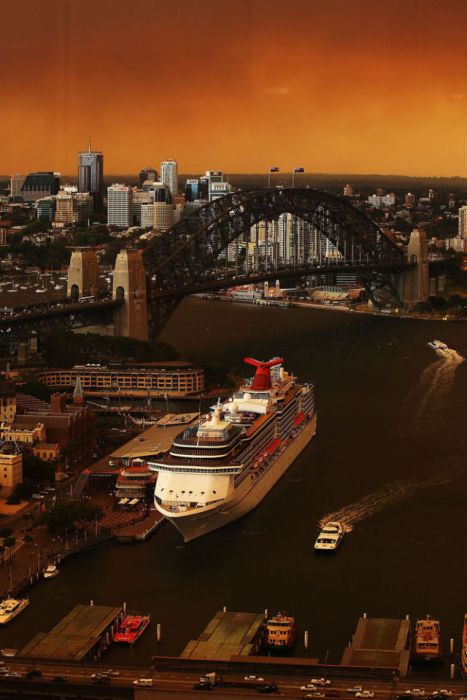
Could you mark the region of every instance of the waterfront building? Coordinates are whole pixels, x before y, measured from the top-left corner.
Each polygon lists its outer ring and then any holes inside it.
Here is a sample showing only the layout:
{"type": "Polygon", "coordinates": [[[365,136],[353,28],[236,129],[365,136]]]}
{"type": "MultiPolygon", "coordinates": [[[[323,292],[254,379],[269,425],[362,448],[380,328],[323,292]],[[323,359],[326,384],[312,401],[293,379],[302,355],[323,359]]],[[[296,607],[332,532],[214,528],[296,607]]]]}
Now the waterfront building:
{"type": "Polygon", "coordinates": [[[154,168],[148,167],[143,169],[139,172],[138,179],[138,187],[141,189],[145,183],[149,183],[157,181],[157,172],[154,168]]]}
{"type": "Polygon", "coordinates": [[[144,499],[148,494],[148,488],[156,482],[156,476],[153,471],[149,470],[146,462],[141,459],[133,459],[131,465],[120,470],[116,483],[116,491],[115,496],[118,498],[139,498],[144,499]]]}
{"type": "Polygon", "coordinates": [[[52,196],[58,193],[60,185],[60,174],[49,171],[47,172],[34,172],[27,175],[21,187],[21,195],[25,201],[30,201],[34,202],[42,198],[52,196]]]}
{"type": "Polygon", "coordinates": [[[39,376],[40,380],[49,387],[62,388],[75,386],[79,375],[83,393],[87,396],[132,397],[180,397],[201,394],[204,390],[204,373],[202,369],[195,368],[191,362],[175,361],[171,362],[137,363],[125,366],[113,365],[108,366],[94,365],[77,365],[70,369],[46,369],[39,376]]]}
{"type": "Polygon", "coordinates": [[[4,442],[0,447],[0,492],[3,497],[8,497],[12,493],[16,486],[21,485],[23,477],[22,473],[23,457],[17,445],[13,442],[4,442]]]}
{"type": "Polygon", "coordinates": [[[171,198],[178,193],[178,184],[177,165],[177,161],[173,160],[162,161],[160,167],[160,178],[163,183],[168,186],[170,192],[171,198]]]}
{"type": "Polygon", "coordinates": [[[88,150],[79,153],[78,160],[78,188],[79,192],[86,192],[91,194],[94,199],[95,208],[98,210],[102,208],[104,191],[103,178],[103,153],[99,151],[92,151],[90,144],[88,150]]]}
{"type": "Polygon", "coordinates": [[[107,225],[125,228],[132,226],[133,221],[133,191],[132,187],[123,184],[115,183],[107,188],[107,225]]]}
{"type": "Polygon", "coordinates": [[[14,199],[22,196],[21,189],[23,185],[25,180],[25,176],[20,174],[12,174],[10,177],[10,197],[14,199]]]}

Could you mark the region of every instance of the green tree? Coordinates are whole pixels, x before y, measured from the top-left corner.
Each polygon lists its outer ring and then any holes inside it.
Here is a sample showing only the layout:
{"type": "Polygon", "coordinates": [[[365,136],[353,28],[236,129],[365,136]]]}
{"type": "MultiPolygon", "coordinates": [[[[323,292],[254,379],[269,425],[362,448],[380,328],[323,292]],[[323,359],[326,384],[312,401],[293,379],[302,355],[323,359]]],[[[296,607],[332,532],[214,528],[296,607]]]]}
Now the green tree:
{"type": "Polygon", "coordinates": [[[32,380],[22,385],[21,389],[22,393],[28,394],[33,396],[45,402],[49,401],[52,391],[46,385],[39,381],[35,380],[32,380]]]}

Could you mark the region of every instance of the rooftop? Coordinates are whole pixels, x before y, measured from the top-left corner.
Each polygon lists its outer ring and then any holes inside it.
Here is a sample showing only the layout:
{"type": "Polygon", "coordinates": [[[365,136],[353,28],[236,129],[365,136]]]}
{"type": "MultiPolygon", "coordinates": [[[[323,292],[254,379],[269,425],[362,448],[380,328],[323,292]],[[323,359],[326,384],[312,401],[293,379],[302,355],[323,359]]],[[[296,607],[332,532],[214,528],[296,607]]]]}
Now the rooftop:
{"type": "Polygon", "coordinates": [[[407,675],[409,656],[410,620],[360,617],[351,646],[345,649],[342,658],[341,665],[366,667],[389,668],[398,669],[402,675],[407,675]]]}
{"type": "Polygon", "coordinates": [[[228,660],[235,656],[248,656],[254,652],[264,621],[264,614],[237,612],[227,612],[219,611],[211,620],[198,639],[190,641],[181,654],[181,658],[222,660],[228,660]]]}
{"type": "Polygon", "coordinates": [[[48,633],[39,633],[20,651],[20,656],[36,658],[78,661],[84,658],[99,640],[101,636],[122,611],[121,607],[78,605],[48,633]]]}

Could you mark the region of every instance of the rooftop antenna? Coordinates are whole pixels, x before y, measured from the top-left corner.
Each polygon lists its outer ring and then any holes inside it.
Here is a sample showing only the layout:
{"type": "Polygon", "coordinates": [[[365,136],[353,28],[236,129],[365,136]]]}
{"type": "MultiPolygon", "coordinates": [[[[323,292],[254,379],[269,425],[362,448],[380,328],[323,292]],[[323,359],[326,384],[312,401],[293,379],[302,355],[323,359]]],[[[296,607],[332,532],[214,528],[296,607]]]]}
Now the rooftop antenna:
{"type": "Polygon", "coordinates": [[[91,153],[91,138],[92,137],[88,136],[88,152],[91,153]]]}

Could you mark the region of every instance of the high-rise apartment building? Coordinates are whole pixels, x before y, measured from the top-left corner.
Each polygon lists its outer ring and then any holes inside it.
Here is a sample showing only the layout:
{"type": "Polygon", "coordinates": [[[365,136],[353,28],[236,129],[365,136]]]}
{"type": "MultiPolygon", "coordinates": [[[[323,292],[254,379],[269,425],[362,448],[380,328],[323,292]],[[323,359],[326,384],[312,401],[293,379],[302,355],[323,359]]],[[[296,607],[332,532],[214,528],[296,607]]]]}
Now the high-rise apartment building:
{"type": "Polygon", "coordinates": [[[353,197],[354,195],[354,190],[352,185],[350,184],[346,184],[343,189],[343,195],[347,197],[353,197]]]}
{"type": "Polygon", "coordinates": [[[171,196],[177,195],[178,191],[178,186],[177,163],[175,160],[162,161],[160,167],[160,178],[163,183],[168,186],[171,196]]]}
{"type": "Polygon", "coordinates": [[[102,208],[104,191],[103,180],[103,156],[102,152],[91,150],[90,144],[88,150],[79,153],[78,164],[78,188],[79,192],[87,192],[93,195],[95,207],[98,211],[102,208]]]}
{"type": "Polygon", "coordinates": [[[133,222],[133,191],[132,187],[123,184],[115,183],[107,188],[107,221],[108,225],[122,227],[126,228],[131,226],[133,222]]]}

